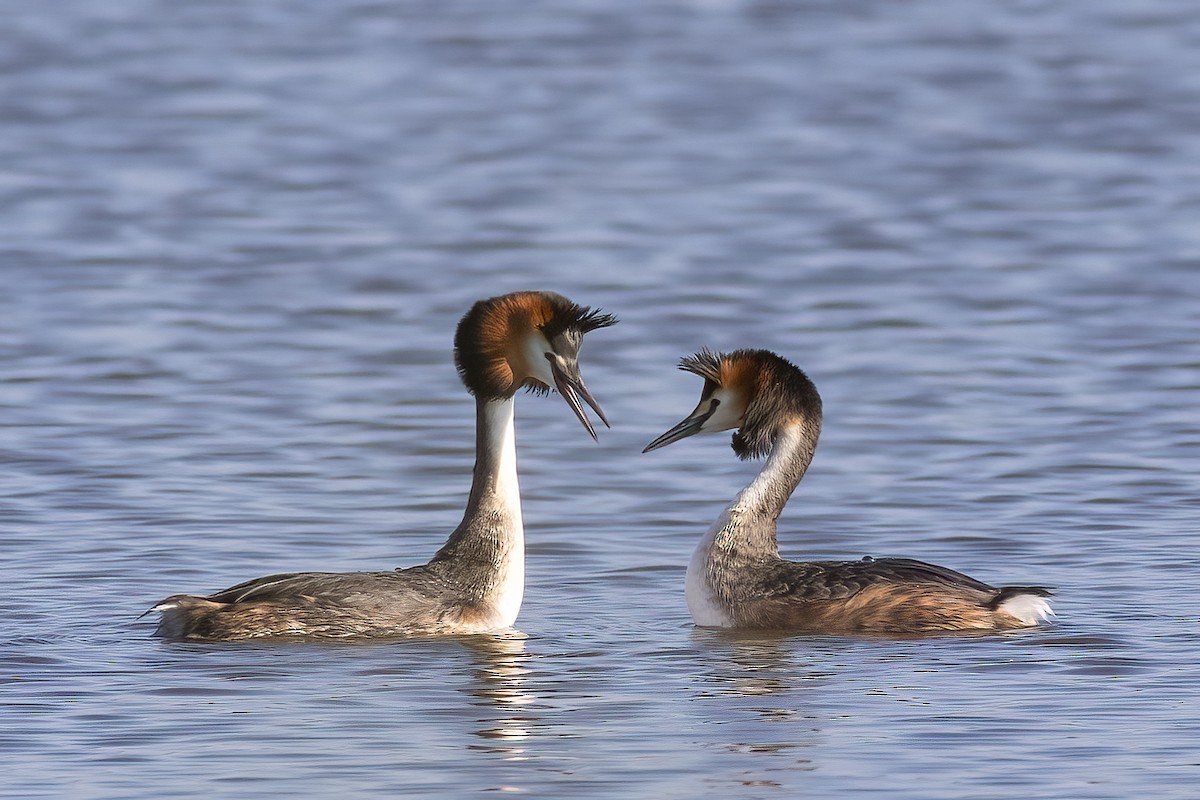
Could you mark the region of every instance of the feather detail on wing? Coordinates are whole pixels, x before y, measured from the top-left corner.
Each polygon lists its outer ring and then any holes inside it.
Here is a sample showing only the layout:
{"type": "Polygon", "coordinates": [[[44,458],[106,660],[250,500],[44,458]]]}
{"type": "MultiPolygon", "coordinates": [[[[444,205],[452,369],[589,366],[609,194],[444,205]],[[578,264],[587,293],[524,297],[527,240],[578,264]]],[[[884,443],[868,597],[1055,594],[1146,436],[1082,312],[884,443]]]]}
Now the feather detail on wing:
{"type": "Polygon", "coordinates": [[[337,573],[315,572],[277,574],[244,582],[205,597],[211,602],[228,604],[250,602],[288,602],[303,598],[344,602],[357,595],[371,594],[372,590],[388,589],[388,594],[383,596],[395,600],[402,596],[434,596],[444,589],[444,581],[424,566],[389,572],[337,573]]]}
{"type": "Polygon", "coordinates": [[[835,600],[850,598],[869,586],[880,584],[931,584],[963,588],[991,594],[997,589],[956,571],[912,559],[896,558],[873,559],[869,558],[858,561],[823,562],[777,562],[762,572],[760,589],[765,597],[781,599],[785,597],[798,601],[835,600]]]}

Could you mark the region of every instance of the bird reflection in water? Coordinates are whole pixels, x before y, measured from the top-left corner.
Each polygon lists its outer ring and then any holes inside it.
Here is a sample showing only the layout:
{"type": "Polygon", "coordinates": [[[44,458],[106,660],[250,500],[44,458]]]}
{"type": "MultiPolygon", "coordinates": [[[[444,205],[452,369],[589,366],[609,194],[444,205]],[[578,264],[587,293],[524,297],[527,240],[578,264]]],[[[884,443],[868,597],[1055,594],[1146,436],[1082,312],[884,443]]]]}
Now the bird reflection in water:
{"type": "Polygon", "coordinates": [[[702,678],[718,688],[700,690],[699,696],[738,696],[747,697],[787,693],[806,683],[825,679],[830,673],[812,666],[806,669],[795,663],[794,639],[771,632],[751,632],[730,630],[696,629],[692,634],[693,641],[702,646],[713,658],[710,672],[702,678]]]}
{"type": "Polygon", "coordinates": [[[720,704],[706,712],[705,717],[721,724],[710,729],[722,736],[710,746],[734,759],[729,762],[719,759],[708,781],[715,785],[727,784],[743,786],[778,787],[781,773],[812,771],[817,767],[807,755],[817,742],[819,715],[808,706],[814,705],[804,690],[818,688],[833,672],[823,668],[819,652],[807,665],[797,659],[795,639],[772,632],[696,629],[692,634],[693,643],[703,650],[708,669],[698,676],[700,683],[693,695],[701,700],[720,704]],[[784,727],[763,728],[761,722],[770,722],[784,727]]]}
{"type": "Polygon", "coordinates": [[[492,710],[491,716],[479,720],[484,726],[475,733],[488,744],[477,744],[470,747],[501,754],[509,761],[522,761],[527,758],[524,745],[532,735],[538,721],[531,708],[537,699],[527,688],[527,676],[532,672],[528,664],[532,657],[525,650],[525,635],[515,631],[506,635],[474,637],[465,640],[476,659],[476,665],[472,672],[473,681],[466,690],[475,698],[473,705],[492,710]]]}

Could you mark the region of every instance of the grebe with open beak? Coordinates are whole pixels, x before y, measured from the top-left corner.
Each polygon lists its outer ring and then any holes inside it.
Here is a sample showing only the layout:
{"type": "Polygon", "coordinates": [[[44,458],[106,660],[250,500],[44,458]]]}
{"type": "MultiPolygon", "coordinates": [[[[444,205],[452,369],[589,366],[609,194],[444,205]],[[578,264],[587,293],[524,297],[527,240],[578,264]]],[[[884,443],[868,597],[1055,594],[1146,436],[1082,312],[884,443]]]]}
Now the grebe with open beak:
{"type": "Polygon", "coordinates": [[[554,292],[526,291],[477,301],[460,322],[455,337],[455,357],[459,375],[476,401],[476,458],[470,494],[462,522],[428,564],[385,572],[334,573],[314,572],[274,575],[245,582],[208,596],[174,595],[150,609],[162,613],[158,631],[162,636],[190,640],[222,641],[280,637],[379,637],[482,633],[502,630],[514,624],[524,595],[524,539],[516,463],[513,396],[522,386],[542,393],[556,387],[593,439],[597,436],[583,409],[581,399],[608,425],[606,418],[581,379],[577,356],[585,333],[614,324],[616,317],[581,306],[554,292]]]}

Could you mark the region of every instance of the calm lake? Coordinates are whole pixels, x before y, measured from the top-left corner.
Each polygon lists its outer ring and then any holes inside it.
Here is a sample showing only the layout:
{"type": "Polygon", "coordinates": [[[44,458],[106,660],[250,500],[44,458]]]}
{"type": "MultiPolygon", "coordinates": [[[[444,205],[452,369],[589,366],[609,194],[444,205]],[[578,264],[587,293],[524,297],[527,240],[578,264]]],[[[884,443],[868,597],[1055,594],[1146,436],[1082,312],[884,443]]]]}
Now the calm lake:
{"type": "Polygon", "coordinates": [[[1200,772],[1200,40],[1200,15],[1191,0],[970,0],[501,2],[5,0],[0,55],[0,600],[0,798],[462,798],[498,792],[549,798],[1196,798],[1200,772]],[[474,299],[522,288],[550,289],[620,315],[622,323],[587,337],[582,374],[614,425],[593,443],[558,396],[518,398],[518,450],[528,548],[526,601],[511,636],[350,644],[175,644],[156,639],[145,609],[172,592],[205,593],[272,572],[377,570],[426,562],[459,520],[471,478],[474,410],[450,359],[454,326],[474,299]],[[825,397],[825,431],[813,465],[780,522],[781,551],[791,558],[915,557],[991,582],[1055,586],[1056,622],[1012,635],[898,641],[811,636],[734,635],[693,627],[683,599],[684,568],[699,536],[760,465],[736,460],[725,436],[698,437],[645,456],[640,448],[692,410],[702,383],[673,365],[698,348],[770,347],[806,369],[825,397]]]}

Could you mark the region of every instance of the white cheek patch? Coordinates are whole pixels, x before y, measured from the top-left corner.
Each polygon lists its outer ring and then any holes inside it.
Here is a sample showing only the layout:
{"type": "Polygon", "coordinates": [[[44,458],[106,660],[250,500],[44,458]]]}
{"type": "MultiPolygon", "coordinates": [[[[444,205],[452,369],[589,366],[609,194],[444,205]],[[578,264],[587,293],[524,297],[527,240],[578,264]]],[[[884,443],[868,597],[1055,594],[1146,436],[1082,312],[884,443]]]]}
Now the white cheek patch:
{"type": "Polygon", "coordinates": [[[718,432],[738,428],[741,424],[745,409],[744,403],[739,394],[724,388],[717,388],[710,397],[701,405],[709,405],[714,399],[720,402],[715,411],[702,425],[700,429],[705,432],[718,432]]]}
{"type": "Polygon", "coordinates": [[[524,339],[522,355],[530,376],[549,387],[554,387],[555,383],[550,364],[546,357],[546,353],[552,353],[552,349],[549,343],[540,331],[535,331],[524,339]]]}

